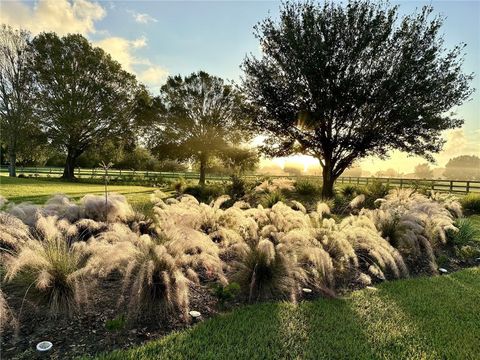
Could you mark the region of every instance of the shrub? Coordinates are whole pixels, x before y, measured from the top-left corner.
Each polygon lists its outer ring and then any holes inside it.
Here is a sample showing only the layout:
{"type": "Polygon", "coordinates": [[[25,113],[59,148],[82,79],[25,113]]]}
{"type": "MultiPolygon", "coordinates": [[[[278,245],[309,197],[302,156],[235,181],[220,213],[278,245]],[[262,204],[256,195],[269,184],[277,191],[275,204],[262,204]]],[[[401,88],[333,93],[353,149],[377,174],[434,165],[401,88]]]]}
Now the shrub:
{"type": "Polygon", "coordinates": [[[242,177],[236,175],[232,175],[230,179],[231,179],[231,183],[227,186],[226,190],[228,195],[231,197],[232,201],[235,201],[241,198],[246,194],[247,190],[247,186],[245,180],[241,178],[242,177]]]}
{"type": "Polygon", "coordinates": [[[295,189],[298,194],[305,196],[315,196],[321,194],[322,190],[322,189],[321,185],[306,179],[302,179],[295,182],[295,189]]]}
{"type": "Polygon", "coordinates": [[[189,186],[185,188],[184,193],[190,195],[194,196],[197,200],[201,202],[208,203],[215,199],[224,194],[224,187],[220,185],[195,185],[193,186],[189,186]]]}
{"type": "Polygon", "coordinates": [[[453,229],[448,231],[448,239],[451,244],[458,246],[464,246],[476,240],[480,240],[480,232],[475,225],[470,219],[466,218],[460,218],[455,221],[454,225],[458,229],[453,229]]]}
{"type": "Polygon", "coordinates": [[[480,214],[480,194],[475,194],[471,193],[467,195],[460,199],[460,202],[466,215],[479,214],[480,214]]]}
{"type": "Polygon", "coordinates": [[[348,199],[349,200],[353,199],[356,196],[362,193],[362,188],[356,185],[350,184],[345,184],[347,185],[343,185],[340,190],[341,195],[348,199]]]}
{"type": "Polygon", "coordinates": [[[372,209],[375,208],[375,201],[384,197],[387,196],[390,190],[390,186],[388,184],[384,184],[380,181],[375,180],[371,183],[365,186],[362,192],[365,196],[364,207],[372,209]]]}
{"type": "Polygon", "coordinates": [[[187,184],[184,178],[180,177],[181,178],[177,178],[173,183],[173,188],[176,192],[180,194],[184,192],[184,191],[187,186],[187,184]]]}
{"type": "Polygon", "coordinates": [[[239,284],[235,282],[233,282],[225,286],[220,285],[222,284],[214,284],[212,287],[212,291],[214,296],[218,299],[221,306],[225,305],[225,303],[232,300],[239,294],[241,289],[239,284]]]}
{"type": "Polygon", "coordinates": [[[480,248],[475,246],[467,245],[457,247],[455,252],[458,257],[464,260],[471,260],[480,256],[480,248]]]}
{"type": "Polygon", "coordinates": [[[261,204],[265,207],[270,208],[274,206],[276,204],[280,202],[284,202],[286,201],[285,197],[282,193],[278,191],[274,191],[266,194],[262,196],[261,200],[261,204]]]}
{"type": "Polygon", "coordinates": [[[124,329],[126,325],[126,320],[127,320],[124,314],[122,314],[112,319],[106,320],[105,325],[106,330],[110,332],[116,332],[120,331],[124,329]]]}

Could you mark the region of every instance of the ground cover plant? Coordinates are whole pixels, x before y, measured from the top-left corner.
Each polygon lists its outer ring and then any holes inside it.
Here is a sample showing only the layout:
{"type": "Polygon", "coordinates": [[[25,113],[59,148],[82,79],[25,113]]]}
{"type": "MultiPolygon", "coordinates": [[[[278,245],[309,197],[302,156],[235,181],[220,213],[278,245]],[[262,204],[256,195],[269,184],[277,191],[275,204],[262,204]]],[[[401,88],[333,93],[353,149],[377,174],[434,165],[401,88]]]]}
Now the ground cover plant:
{"type": "MultiPolygon", "coordinates": [[[[4,202],[0,219],[2,230],[2,287],[9,316],[20,324],[17,328],[23,334],[24,342],[12,348],[10,355],[28,354],[36,329],[22,325],[29,319],[39,319],[48,323],[56,316],[56,326],[73,318],[99,333],[88,340],[87,348],[69,349],[59,344],[59,354],[81,354],[135,344],[176,329],[182,329],[193,321],[188,310],[199,310],[206,316],[228,309],[236,304],[278,300],[293,302],[319,297],[332,298],[349,295],[350,291],[390,280],[422,275],[435,275],[447,256],[450,270],[475,265],[479,247],[475,218],[465,221],[459,201],[452,196],[420,193],[414,189],[395,189],[375,201],[373,208],[366,208],[361,188],[339,192],[348,205],[340,215],[326,203],[319,201],[313,206],[305,206],[295,199],[296,183],[282,179],[267,179],[252,187],[236,202],[225,194],[208,203],[198,201],[194,196],[177,191],[169,194],[158,191],[150,195],[151,211],[146,215],[133,208],[125,196],[112,193],[106,194],[88,194],[76,200],[58,194],[41,204],[4,202]],[[122,328],[110,332],[108,324],[119,316],[126,320],[122,328]],[[261,203],[270,194],[281,194],[281,198],[265,206],[261,203]],[[94,318],[104,319],[100,323],[92,324],[94,318]],[[99,336],[103,341],[92,339],[99,336]]],[[[6,341],[13,342],[15,326],[8,326],[6,341]]],[[[18,179],[20,185],[28,186],[36,180],[18,179]]]]}

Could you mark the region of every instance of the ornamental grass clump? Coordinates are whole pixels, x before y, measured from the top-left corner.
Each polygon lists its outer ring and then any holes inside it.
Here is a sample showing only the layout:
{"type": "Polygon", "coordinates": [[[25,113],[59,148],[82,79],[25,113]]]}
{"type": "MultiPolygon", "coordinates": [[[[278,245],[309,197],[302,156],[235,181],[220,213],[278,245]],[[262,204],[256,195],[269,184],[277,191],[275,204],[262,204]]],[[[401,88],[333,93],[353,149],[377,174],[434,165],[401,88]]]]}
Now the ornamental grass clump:
{"type": "Polygon", "coordinates": [[[360,213],[371,219],[384,238],[392,245],[399,250],[411,268],[416,272],[436,273],[437,265],[435,259],[435,251],[447,242],[447,232],[457,232],[454,222],[455,214],[459,214],[457,201],[450,199],[446,201],[435,200],[417,192],[411,189],[394,189],[383,199],[378,199],[376,202],[379,208],[374,210],[364,210],[360,213]]]}
{"type": "Polygon", "coordinates": [[[181,270],[177,265],[174,257],[170,254],[165,246],[157,243],[147,235],[142,235],[137,241],[129,259],[127,263],[123,281],[124,285],[124,289],[128,290],[129,304],[129,313],[131,317],[136,318],[142,315],[149,316],[156,316],[160,319],[165,319],[169,316],[178,312],[183,320],[187,319],[189,300],[189,281],[184,275],[181,270]]]}
{"type": "Polygon", "coordinates": [[[9,258],[5,265],[6,269],[5,279],[18,294],[48,307],[50,315],[54,317],[62,313],[71,314],[82,304],[86,303],[87,287],[92,283],[85,281],[82,270],[87,260],[82,253],[70,246],[63,236],[51,236],[49,233],[47,238],[29,240],[19,248],[19,252],[9,258]]]}
{"type": "Polygon", "coordinates": [[[477,194],[471,193],[466,195],[460,199],[460,202],[464,211],[467,215],[480,214],[480,194],[477,194]]]}
{"type": "Polygon", "coordinates": [[[264,239],[251,246],[249,250],[241,260],[237,263],[233,280],[239,284],[243,293],[249,302],[253,302],[272,299],[295,300],[297,291],[297,284],[294,273],[295,271],[295,264],[288,255],[284,253],[283,246],[279,245],[275,246],[271,241],[264,239]]]}

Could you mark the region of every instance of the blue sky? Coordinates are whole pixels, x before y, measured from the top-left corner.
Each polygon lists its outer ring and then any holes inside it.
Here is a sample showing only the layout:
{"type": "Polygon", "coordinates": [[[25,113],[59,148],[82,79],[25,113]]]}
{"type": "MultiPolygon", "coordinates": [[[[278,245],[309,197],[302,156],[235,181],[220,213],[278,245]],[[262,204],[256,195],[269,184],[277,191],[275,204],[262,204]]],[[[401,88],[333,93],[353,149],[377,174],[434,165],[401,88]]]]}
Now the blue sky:
{"type": "MultiPolygon", "coordinates": [[[[43,31],[55,31],[59,33],[80,32],[110,53],[129,70],[137,74],[138,78],[149,85],[155,94],[167,75],[180,74],[185,75],[201,69],[218,76],[237,81],[242,73],[238,67],[247,53],[259,54],[258,42],[253,35],[253,26],[269,14],[276,16],[280,2],[276,1],[117,1],[66,0],[7,1],[1,0],[0,21],[30,29],[34,34],[43,31]]],[[[400,4],[400,14],[409,13],[424,5],[432,4],[436,12],[447,17],[443,30],[447,48],[464,41],[467,45],[465,67],[466,72],[480,72],[480,1],[392,1],[392,4],[400,4]]],[[[476,91],[473,100],[456,110],[465,120],[464,129],[446,133],[447,144],[445,152],[437,158],[440,166],[450,157],[462,153],[480,154],[480,91],[476,91]]],[[[393,166],[402,162],[401,168],[406,172],[413,161],[402,154],[393,154],[393,166]]],[[[480,76],[476,76],[474,86],[480,90],[480,76]]],[[[373,158],[369,164],[376,167],[379,162],[373,158]]],[[[388,166],[388,161],[381,166],[388,166]]]]}

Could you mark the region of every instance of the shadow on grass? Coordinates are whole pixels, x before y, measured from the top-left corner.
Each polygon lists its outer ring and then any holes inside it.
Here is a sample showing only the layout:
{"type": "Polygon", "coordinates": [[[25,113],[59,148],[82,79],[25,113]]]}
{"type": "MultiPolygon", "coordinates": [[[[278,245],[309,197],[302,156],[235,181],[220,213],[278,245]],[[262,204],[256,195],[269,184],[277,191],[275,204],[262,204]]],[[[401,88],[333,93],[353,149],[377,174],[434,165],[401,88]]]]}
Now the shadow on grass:
{"type": "Polygon", "coordinates": [[[428,279],[417,279],[399,283],[382,289],[379,296],[385,302],[390,301],[397,310],[405,315],[416,328],[416,338],[419,339],[437,354],[436,359],[472,359],[480,354],[480,285],[478,281],[479,269],[428,279]]]}

